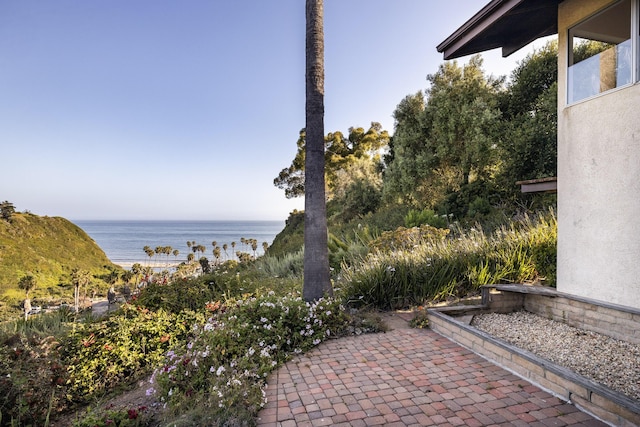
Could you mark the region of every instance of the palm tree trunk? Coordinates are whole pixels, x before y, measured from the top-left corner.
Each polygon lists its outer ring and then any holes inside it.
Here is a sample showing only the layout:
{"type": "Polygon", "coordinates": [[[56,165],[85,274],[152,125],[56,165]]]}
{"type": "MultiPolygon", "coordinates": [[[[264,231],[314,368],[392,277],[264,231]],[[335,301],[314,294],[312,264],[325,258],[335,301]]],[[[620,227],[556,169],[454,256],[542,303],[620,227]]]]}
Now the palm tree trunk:
{"type": "Polygon", "coordinates": [[[323,21],[323,0],[306,0],[306,113],[305,172],[305,225],[304,240],[305,244],[303,298],[307,301],[317,300],[327,294],[332,296],[328,257],[328,241],[325,194],[324,137],[324,44],[323,21]]]}

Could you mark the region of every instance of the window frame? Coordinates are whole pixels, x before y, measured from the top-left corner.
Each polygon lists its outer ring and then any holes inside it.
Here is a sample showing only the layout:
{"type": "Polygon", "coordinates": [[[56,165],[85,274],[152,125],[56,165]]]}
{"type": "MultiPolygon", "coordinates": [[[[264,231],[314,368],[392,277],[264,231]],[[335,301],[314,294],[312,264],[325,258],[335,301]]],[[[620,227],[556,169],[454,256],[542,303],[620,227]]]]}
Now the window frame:
{"type": "MultiPolygon", "coordinates": [[[[616,0],[584,18],[567,29],[567,47],[566,52],[567,56],[565,100],[567,105],[573,105],[579,103],[632,86],[638,83],[640,79],[640,0],[630,0],[630,40],[631,44],[630,49],[631,55],[630,82],[577,99],[572,99],[572,94],[574,82],[570,79],[573,73],[572,66],[577,65],[572,63],[574,40],[578,36],[574,36],[574,30],[586,22],[608,11],[625,0],[616,0]]],[[[616,45],[620,46],[623,42],[616,45]]]]}

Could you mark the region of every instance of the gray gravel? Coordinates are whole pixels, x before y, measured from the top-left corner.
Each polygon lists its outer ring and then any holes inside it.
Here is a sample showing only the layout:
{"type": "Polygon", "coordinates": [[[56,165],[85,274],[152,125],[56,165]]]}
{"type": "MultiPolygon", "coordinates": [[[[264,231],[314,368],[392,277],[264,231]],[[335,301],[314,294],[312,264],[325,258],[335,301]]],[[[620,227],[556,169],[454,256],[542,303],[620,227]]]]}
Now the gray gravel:
{"type": "Polygon", "coordinates": [[[633,399],[640,400],[640,345],[618,340],[601,334],[583,330],[524,311],[505,314],[492,313],[474,316],[471,325],[493,336],[504,340],[518,347],[529,351],[540,357],[551,361],[558,365],[563,366],[612,389],[624,394],[633,399]]]}

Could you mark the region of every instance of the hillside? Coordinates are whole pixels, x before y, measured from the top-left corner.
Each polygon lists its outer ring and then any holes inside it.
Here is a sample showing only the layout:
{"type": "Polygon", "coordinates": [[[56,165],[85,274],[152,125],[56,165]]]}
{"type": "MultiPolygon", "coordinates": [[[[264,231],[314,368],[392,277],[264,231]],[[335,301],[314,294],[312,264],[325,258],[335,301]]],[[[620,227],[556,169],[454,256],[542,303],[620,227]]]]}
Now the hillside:
{"type": "Polygon", "coordinates": [[[73,291],[64,291],[70,284],[70,275],[73,269],[87,270],[95,277],[103,277],[113,270],[121,270],[116,265],[112,264],[100,247],[80,228],[64,218],[56,217],[39,216],[28,213],[14,213],[10,221],[0,220],[0,297],[3,302],[13,303],[17,300],[24,298],[23,292],[17,286],[19,279],[26,274],[31,274],[36,278],[37,286],[30,296],[38,298],[57,295],[73,298],[73,291]]]}

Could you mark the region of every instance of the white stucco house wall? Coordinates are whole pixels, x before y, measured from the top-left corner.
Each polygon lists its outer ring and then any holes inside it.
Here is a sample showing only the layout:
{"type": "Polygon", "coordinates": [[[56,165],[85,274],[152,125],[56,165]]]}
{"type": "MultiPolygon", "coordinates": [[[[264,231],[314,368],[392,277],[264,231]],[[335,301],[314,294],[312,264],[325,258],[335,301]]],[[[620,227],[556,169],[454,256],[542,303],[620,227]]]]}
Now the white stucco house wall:
{"type": "Polygon", "coordinates": [[[559,65],[558,128],[558,234],[557,289],[561,292],[640,310],[640,0],[493,0],[438,46],[445,59],[451,59],[496,48],[502,48],[503,56],[507,56],[538,38],[558,34],[559,65]],[[600,52],[589,56],[574,54],[574,47],[585,41],[601,42],[600,52]]]}

